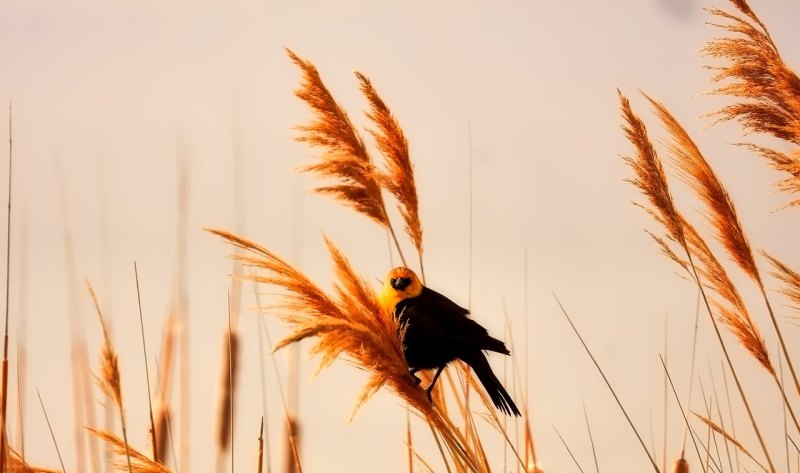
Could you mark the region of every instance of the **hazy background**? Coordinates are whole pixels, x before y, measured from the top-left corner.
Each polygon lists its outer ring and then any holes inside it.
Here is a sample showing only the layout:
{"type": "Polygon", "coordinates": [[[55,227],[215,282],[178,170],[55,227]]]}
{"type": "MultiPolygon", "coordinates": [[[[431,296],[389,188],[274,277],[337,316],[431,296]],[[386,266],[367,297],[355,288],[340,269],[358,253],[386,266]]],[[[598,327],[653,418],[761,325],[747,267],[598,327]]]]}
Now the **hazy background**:
{"type": "MultiPolygon", "coordinates": [[[[102,335],[80,278],[92,280],[112,322],[122,369],[131,444],[147,451],[147,404],[132,261],[138,262],[152,376],[169,302],[175,265],[179,156],[189,162],[188,269],[192,361],[192,471],[212,471],[221,336],[226,324],[230,248],[201,230],[208,225],[234,229],[234,137],[239,133],[243,160],[243,234],[294,260],[313,278],[329,288],[330,269],[320,232],[339,244],[362,274],[377,281],[389,268],[385,233],[371,222],[309,191],[317,182],[294,171],[319,153],[294,140],[292,126],[306,122],[311,113],[293,94],[301,75],[283,51],[286,46],[315,63],[333,94],[358,126],[367,125],[353,70],[365,72],[402,124],[410,143],[420,197],[429,285],[465,305],[469,299],[469,155],[473,156],[473,313],[496,335],[504,333],[503,300],[514,328],[515,358],[526,370],[537,453],[546,472],[575,470],[551,426],[563,433],[586,469],[592,464],[581,405],[585,401],[597,445],[601,471],[644,472],[649,464],[602,381],[557,308],[551,292],[559,294],[650,444],[651,418],[661,458],[662,353],[667,315],[670,365],[681,394],[687,386],[696,293],[641,230],[655,225],[628,201],[640,198],[622,179],[631,175],[618,155],[632,152],[621,132],[616,87],[629,95],[654,132],[661,132],[635,91],[641,88],[664,102],[689,130],[728,187],[753,244],[798,267],[796,210],[771,213],[789,199],[770,186],[776,177],[759,158],[726,144],[741,140],[735,123],[713,127],[700,117],[726,101],[701,95],[711,88],[698,49],[715,34],[701,8],[726,2],[616,0],[605,2],[460,1],[430,2],[209,2],[75,2],[7,1],[0,4],[0,103],[13,99],[14,152],[11,283],[11,379],[16,379],[17,342],[24,335],[27,349],[26,455],[32,463],[55,467],[58,463],[34,389],[40,389],[68,470],[75,471],[68,312],[72,296],[84,324],[93,368],[97,366],[102,335]],[[65,223],[72,233],[78,289],[70,295],[63,232],[65,223]],[[528,263],[528,334],[523,329],[525,251],[528,263]]],[[[306,362],[303,345],[299,410],[305,471],[405,471],[404,409],[395,397],[381,391],[346,424],[366,375],[342,361],[308,382],[316,361],[306,362]]],[[[245,311],[235,432],[237,471],[254,471],[261,393],[256,315],[245,311]]],[[[789,65],[800,66],[800,2],[753,0],[752,6],[764,20],[789,65]]],[[[772,445],[783,446],[779,401],[765,373],[737,347],[733,349],[772,445]]],[[[281,468],[283,452],[282,414],[274,371],[267,363],[271,466],[281,468]]],[[[697,371],[710,392],[709,365],[720,382],[720,354],[702,313],[697,371]]],[[[776,346],[764,312],[744,278],[733,269],[770,346],[776,346]]],[[[441,469],[428,428],[414,420],[415,447],[441,469]]],[[[682,421],[671,398],[669,462],[678,456],[682,421]]],[[[485,438],[498,472],[503,464],[499,437],[487,430],[485,438]]],[[[739,436],[757,452],[739,403],[735,403],[739,436]]],[[[287,331],[272,317],[267,322],[275,340],[287,331]]],[[[0,139],[6,163],[7,119],[4,111],[0,139]]],[[[785,336],[797,348],[797,329],[787,323],[785,336]]],[[[10,422],[16,418],[16,395],[10,396],[10,422]]],[[[243,305],[253,306],[252,290],[246,286],[243,305]]],[[[794,315],[780,302],[776,304],[781,317],[794,315]]],[[[502,373],[502,357],[491,356],[494,368],[502,373]]],[[[687,213],[698,204],[681,198],[687,213]]],[[[699,388],[692,406],[702,411],[699,388]]],[[[286,354],[278,353],[279,367],[286,367],[286,354]]]]}

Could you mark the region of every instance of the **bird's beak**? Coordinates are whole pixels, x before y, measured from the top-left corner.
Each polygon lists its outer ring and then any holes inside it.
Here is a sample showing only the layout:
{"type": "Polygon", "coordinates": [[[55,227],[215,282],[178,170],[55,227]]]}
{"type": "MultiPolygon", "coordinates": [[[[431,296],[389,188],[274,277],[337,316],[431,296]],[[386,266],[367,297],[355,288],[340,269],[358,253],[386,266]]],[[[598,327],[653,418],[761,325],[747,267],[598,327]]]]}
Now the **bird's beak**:
{"type": "Polygon", "coordinates": [[[406,278],[403,277],[399,278],[391,278],[393,279],[389,282],[395,290],[403,290],[409,286],[411,282],[410,278],[406,278]]]}

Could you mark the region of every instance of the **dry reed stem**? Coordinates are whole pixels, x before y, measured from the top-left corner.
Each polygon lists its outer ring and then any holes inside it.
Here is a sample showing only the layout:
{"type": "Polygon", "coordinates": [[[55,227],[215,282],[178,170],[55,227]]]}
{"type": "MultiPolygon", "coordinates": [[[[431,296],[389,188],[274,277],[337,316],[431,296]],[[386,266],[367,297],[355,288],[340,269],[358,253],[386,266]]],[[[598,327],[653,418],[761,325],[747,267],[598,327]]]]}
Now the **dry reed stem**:
{"type": "MultiPolygon", "coordinates": [[[[126,456],[126,450],[130,452],[130,460],[133,473],[171,473],[171,471],[164,465],[151,459],[139,451],[127,445],[123,440],[108,432],[90,427],[85,428],[100,439],[106,442],[107,447],[110,451],[118,456],[126,456]]],[[[127,463],[118,461],[110,466],[119,471],[124,471],[128,469],[127,463]]]]}
{"type": "Polygon", "coordinates": [[[225,331],[223,338],[220,386],[220,396],[218,404],[217,444],[218,450],[221,455],[228,451],[231,443],[232,423],[232,403],[237,381],[238,363],[238,355],[239,335],[230,328],[225,331]]]}
{"type": "Polygon", "coordinates": [[[264,418],[262,415],[261,420],[258,441],[257,469],[257,473],[262,473],[263,469],[264,444],[264,418]]]}
{"type": "Polygon", "coordinates": [[[766,467],[756,460],[753,456],[741,443],[728,433],[721,427],[708,418],[693,411],[692,412],[697,418],[714,431],[725,438],[729,442],[753,461],[762,469],[765,471],[769,471],[766,467]]]}
{"type": "Polygon", "coordinates": [[[287,413],[286,419],[287,423],[285,432],[287,437],[285,455],[285,473],[300,473],[302,472],[299,460],[299,449],[300,429],[296,418],[287,413]]]}
{"type": "Polygon", "coordinates": [[[580,472],[585,473],[581,466],[571,449],[559,431],[558,431],[554,425],[553,428],[559,439],[562,443],[575,464],[580,472]]]}
{"type": "Polygon", "coordinates": [[[9,317],[10,303],[10,269],[11,261],[10,257],[11,218],[12,174],[13,153],[12,112],[11,102],[9,102],[8,117],[9,115],[8,130],[8,145],[9,151],[8,174],[7,220],[6,249],[5,317],[3,351],[2,374],[2,396],[0,396],[0,473],[5,473],[7,466],[7,455],[8,443],[6,426],[7,422],[8,376],[9,317]]]}
{"type": "Polygon", "coordinates": [[[232,256],[244,264],[266,270],[266,275],[247,275],[243,278],[282,287],[285,291],[282,301],[274,307],[283,321],[294,327],[294,332],[275,345],[275,350],[306,338],[315,337],[316,341],[310,349],[310,355],[319,355],[320,361],[318,371],[330,365],[333,361],[342,356],[368,373],[369,379],[359,395],[350,417],[380,388],[385,387],[407,402],[438,432],[451,455],[477,471],[482,471],[479,460],[467,450],[463,435],[439,409],[428,401],[424,392],[409,375],[401,344],[403,332],[392,315],[383,310],[373,289],[368,282],[356,274],[343,254],[326,238],[326,243],[333,263],[336,282],[331,296],[325,293],[304,275],[276,255],[260,245],[223,230],[209,229],[211,233],[246,251],[232,256]]]}
{"type": "Polygon", "coordinates": [[[369,102],[371,110],[365,114],[373,123],[377,129],[368,131],[375,139],[378,148],[384,156],[387,171],[378,173],[378,180],[382,186],[394,196],[398,203],[398,208],[404,220],[406,232],[416,249],[418,254],[423,280],[425,271],[422,267],[423,241],[423,233],[418,208],[418,200],[413,167],[410,157],[407,140],[398,122],[372,85],[371,81],[363,74],[356,72],[362,92],[369,102]]]}
{"type": "MultiPolygon", "coordinates": [[[[800,79],[783,60],[766,27],[745,0],[731,0],[735,7],[746,16],[742,17],[717,8],[706,10],[723,23],[712,25],[723,30],[728,36],[712,40],[702,49],[705,56],[725,62],[722,66],[708,66],[716,72],[711,79],[714,83],[723,83],[710,93],[716,95],[727,95],[740,100],[710,114],[719,121],[737,120],[746,131],[769,134],[800,146],[800,79]]],[[[800,193],[800,154],[797,150],[789,154],[753,145],[747,145],[764,157],[774,169],[789,175],[777,184],[781,190],[793,193],[800,193]]],[[[800,199],[791,202],[787,205],[800,205],[800,199]]]]}
{"type": "Polygon", "coordinates": [[[300,89],[295,92],[296,96],[308,104],[316,115],[316,120],[307,125],[297,126],[301,134],[296,140],[320,147],[326,150],[318,163],[300,168],[305,172],[311,172],[319,177],[340,179],[341,184],[316,188],[317,192],[330,195],[369,217],[383,227],[387,227],[389,223],[380,187],[372,160],[361,137],[353,126],[345,111],[338,105],[324,84],[315,66],[288,49],[287,53],[291,59],[303,72],[303,81],[300,89]]]}

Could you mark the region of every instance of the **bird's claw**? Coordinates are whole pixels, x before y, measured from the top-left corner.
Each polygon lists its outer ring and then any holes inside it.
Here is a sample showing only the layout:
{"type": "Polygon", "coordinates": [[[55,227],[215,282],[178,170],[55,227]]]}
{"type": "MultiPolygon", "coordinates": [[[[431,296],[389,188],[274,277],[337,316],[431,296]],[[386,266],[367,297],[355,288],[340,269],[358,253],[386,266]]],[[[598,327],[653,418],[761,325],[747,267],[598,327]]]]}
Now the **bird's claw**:
{"type": "Polygon", "coordinates": [[[433,385],[432,385],[428,388],[425,390],[427,399],[431,404],[432,405],[434,405],[434,402],[432,398],[432,391],[433,385]]]}
{"type": "Polygon", "coordinates": [[[413,371],[409,370],[409,374],[413,380],[414,384],[418,386],[419,385],[421,384],[421,379],[415,375],[415,372],[417,371],[413,371]]]}

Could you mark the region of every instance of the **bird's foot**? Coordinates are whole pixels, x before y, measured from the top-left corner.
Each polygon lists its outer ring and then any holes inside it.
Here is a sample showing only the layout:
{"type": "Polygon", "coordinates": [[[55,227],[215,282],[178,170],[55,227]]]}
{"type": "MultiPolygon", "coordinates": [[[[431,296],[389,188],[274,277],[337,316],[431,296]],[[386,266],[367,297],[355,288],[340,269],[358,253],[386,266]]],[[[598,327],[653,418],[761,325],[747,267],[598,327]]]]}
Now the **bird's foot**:
{"type": "Polygon", "coordinates": [[[418,376],[417,378],[416,374],[415,374],[417,370],[409,370],[409,374],[413,380],[414,384],[418,386],[419,385],[421,384],[421,380],[418,376]]]}
{"type": "Polygon", "coordinates": [[[432,398],[432,390],[434,386],[432,383],[426,390],[426,396],[429,402],[433,405],[434,405],[434,402],[432,398]]]}

